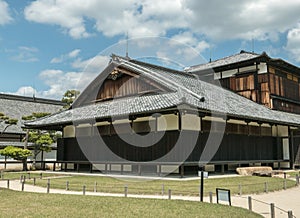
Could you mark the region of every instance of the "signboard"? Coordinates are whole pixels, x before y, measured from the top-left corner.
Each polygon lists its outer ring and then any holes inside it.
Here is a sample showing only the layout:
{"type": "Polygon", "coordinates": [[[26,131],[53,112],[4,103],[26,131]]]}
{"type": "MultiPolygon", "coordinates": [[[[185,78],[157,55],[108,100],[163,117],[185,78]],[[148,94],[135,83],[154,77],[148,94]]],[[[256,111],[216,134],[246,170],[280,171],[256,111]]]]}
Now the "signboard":
{"type": "Polygon", "coordinates": [[[226,189],[222,189],[218,188],[216,190],[217,198],[217,202],[218,204],[220,200],[221,201],[228,202],[231,207],[231,201],[230,190],[226,189]]]}
{"type": "MultiPolygon", "coordinates": [[[[208,178],[208,172],[207,171],[203,171],[203,176],[204,178],[208,178]]],[[[198,176],[201,177],[201,171],[198,171],[198,176]]]]}

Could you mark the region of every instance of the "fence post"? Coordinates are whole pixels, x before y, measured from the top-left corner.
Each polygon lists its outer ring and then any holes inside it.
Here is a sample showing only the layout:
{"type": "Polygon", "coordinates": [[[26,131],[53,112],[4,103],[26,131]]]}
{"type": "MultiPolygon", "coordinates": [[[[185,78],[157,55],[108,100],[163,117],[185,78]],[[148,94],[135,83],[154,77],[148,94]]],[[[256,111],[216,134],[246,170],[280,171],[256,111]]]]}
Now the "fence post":
{"type": "Polygon", "coordinates": [[[168,192],[168,199],[171,200],[171,189],[169,189],[168,192]]]}
{"type": "Polygon", "coordinates": [[[50,179],[48,179],[47,186],[47,193],[50,193],[50,179]]]}
{"type": "Polygon", "coordinates": [[[8,178],[7,183],[7,189],[9,189],[10,185],[10,180],[8,178]]]}
{"type": "Polygon", "coordinates": [[[271,218],[275,218],[275,207],[274,203],[272,203],[270,204],[271,214],[271,218]]]}
{"type": "Polygon", "coordinates": [[[24,174],[23,179],[24,184],[26,181],[26,176],[24,174]]]}
{"type": "Polygon", "coordinates": [[[23,175],[21,175],[20,178],[20,183],[22,183],[23,179],[23,175]]]}
{"type": "Polygon", "coordinates": [[[252,197],[250,196],[248,196],[248,207],[251,212],[252,210],[252,197]]]}
{"type": "Polygon", "coordinates": [[[69,189],[69,181],[66,181],[66,191],[70,190],[69,189]]]}
{"type": "Polygon", "coordinates": [[[34,176],[33,180],[33,184],[35,187],[36,183],[36,178],[34,176]]]}
{"type": "Polygon", "coordinates": [[[213,193],[211,192],[209,192],[209,195],[210,203],[213,203],[213,193]]]}
{"type": "Polygon", "coordinates": [[[83,185],[83,195],[85,195],[86,191],[86,185],[83,185]]]}
{"type": "Polygon", "coordinates": [[[164,184],[162,184],[162,196],[164,196],[164,184]]]}
{"type": "Polygon", "coordinates": [[[293,214],[292,211],[288,211],[288,218],[293,218],[293,214]]]}
{"type": "Polygon", "coordinates": [[[24,187],[25,181],[22,181],[21,186],[21,190],[24,191],[24,187]]]}
{"type": "Polygon", "coordinates": [[[42,179],[42,173],[40,173],[40,179],[42,179]]]}
{"type": "Polygon", "coordinates": [[[239,194],[241,197],[242,193],[242,186],[243,185],[239,184],[239,194]]]}
{"type": "Polygon", "coordinates": [[[129,186],[125,185],[124,190],[124,196],[127,197],[128,191],[128,187],[129,186]]]}
{"type": "Polygon", "coordinates": [[[286,190],[286,179],[284,179],[283,184],[283,189],[286,190]]]}
{"type": "Polygon", "coordinates": [[[94,186],[94,192],[97,192],[97,181],[95,181],[94,186]]]}
{"type": "Polygon", "coordinates": [[[298,187],[299,183],[299,174],[296,174],[296,184],[298,187]]]}
{"type": "Polygon", "coordinates": [[[269,183],[265,182],[265,193],[268,193],[268,184],[269,183]]]}

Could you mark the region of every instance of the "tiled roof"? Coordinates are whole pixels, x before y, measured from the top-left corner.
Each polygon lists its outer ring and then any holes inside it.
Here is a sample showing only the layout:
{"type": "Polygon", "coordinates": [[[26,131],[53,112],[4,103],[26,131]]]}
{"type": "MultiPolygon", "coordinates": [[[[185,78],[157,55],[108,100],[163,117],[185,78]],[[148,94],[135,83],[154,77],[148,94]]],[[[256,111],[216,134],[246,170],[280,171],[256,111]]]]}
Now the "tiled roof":
{"type": "Polygon", "coordinates": [[[240,62],[249,60],[254,59],[262,55],[249,52],[241,51],[240,53],[226,57],[220,59],[204,64],[197,65],[186,68],[185,70],[189,72],[202,71],[200,70],[212,69],[216,67],[227,65],[240,62]]]}
{"type": "Polygon", "coordinates": [[[280,124],[286,124],[300,126],[300,115],[292,114],[269,109],[235,93],[222,88],[200,80],[188,73],[176,71],[168,70],[164,68],[156,67],[136,61],[130,61],[119,57],[110,64],[117,62],[117,65],[127,69],[130,71],[134,71],[159,83],[172,87],[173,91],[162,94],[139,96],[115,99],[116,100],[103,102],[76,108],[58,113],[48,117],[31,122],[25,124],[29,127],[40,127],[64,124],[76,123],[85,120],[106,118],[124,115],[130,115],[148,112],[153,112],[170,108],[183,104],[187,104],[201,110],[211,112],[223,114],[230,116],[249,120],[280,124]]]}
{"type": "MultiPolygon", "coordinates": [[[[38,98],[34,98],[4,94],[0,94],[0,112],[3,113],[11,118],[18,119],[19,121],[17,125],[13,125],[8,127],[5,132],[10,133],[24,133],[21,127],[23,124],[21,120],[22,116],[26,116],[30,115],[34,112],[41,112],[54,113],[62,109],[63,105],[61,102],[57,101],[38,98]]],[[[4,130],[4,128],[8,125],[1,121],[0,126],[0,132],[4,130]]]]}

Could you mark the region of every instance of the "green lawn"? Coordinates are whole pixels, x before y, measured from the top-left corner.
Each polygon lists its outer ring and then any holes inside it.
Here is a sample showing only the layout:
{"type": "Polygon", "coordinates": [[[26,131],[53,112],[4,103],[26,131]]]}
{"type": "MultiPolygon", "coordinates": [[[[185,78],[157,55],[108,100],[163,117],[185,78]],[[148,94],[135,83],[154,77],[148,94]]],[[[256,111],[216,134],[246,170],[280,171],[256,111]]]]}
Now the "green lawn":
{"type": "MultiPolygon", "coordinates": [[[[36,179],[36,185],[46,187],[48,179],[44,177],[50,177],[51,188],[62,189],[66,189],[66,183],[69,182],[69,190],[80,191],[85,184],[86,188],[86,191],[94,191],[95,183],[97,183],[97,192],[120,193],[124,193],[124,187],[127,186],[129,194],[151,194],[155,195],[159,194],[163,194],[167,195],[168,189],[172,189],[172,194],[177,195],[199,196],[199,180],[187,181],[154,180],[150,181],[146,181],[141,179],[121,180],[109,177],[85,176],[65,176],[56,174],[45,174],[43,174],[43,179],[36,179]]],[[[240,190],[238,185],[241,185],[242,194],[261,193],[265,191],[265,183],[267,183],[268,188],[268,192],[283,189],[284,185],[284,179],[278,178],[247,176],[237,176],[239,177],[221,178],[214,178],[206,179],[204,183],[204,193],[206,196],[211,192],[215,193],[216,188],[221,188],[230,189],[232,194],[238,194],[240,190]]],[[[21,174],[11,173],[13,174],[5,173],[4,178],[15,177],[19,179],[21,174]]],[[[286,188],[295,187],[295,182],[287,179],[286,184],[286,188]]],[[[27,184],[33,184],[33,179],[29,180],[25,180],[27,184]]],[[[39,174],[31,174],[31,178],[35,177],[39,178],[39,174]]]]}
{"type": "Polygon", "coordinates": [[[4,189],[0,189],[0,194],[1,198],[0,205],[0,217],[7,218],[14,217],[73,217],[71,218],[80,217],[157,217],[212,217],[235,217],[239,218],[246,217],[262,217],[245,209],[221,205],[175,200],[161,200],[141,199],[127,198],[105,197],[86,196],[66,195],[45,194],[18,192],[4,189]]]}

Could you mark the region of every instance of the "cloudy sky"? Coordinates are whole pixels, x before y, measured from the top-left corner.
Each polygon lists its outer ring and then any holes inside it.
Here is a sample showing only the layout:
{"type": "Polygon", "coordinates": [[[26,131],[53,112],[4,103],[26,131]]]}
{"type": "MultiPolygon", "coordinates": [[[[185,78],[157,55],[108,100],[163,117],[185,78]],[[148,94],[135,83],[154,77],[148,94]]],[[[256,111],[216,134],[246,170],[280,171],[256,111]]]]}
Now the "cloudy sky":
{"type": "Polygon", "coordinates": [[[296,65],[300,66],[300,0],[249,0],[245,1],[235,0],[220,1],[214,0],[209,1],[201,0],[166,0],[162,1],[154,0],[104,0],[39,0],[35,1],[5,0],[0,0],[0,92],[24,95],[35,95],[39,97],[60,99],[67,89],[82,89],[108,64],[110,54],[125,55],[127,46],[130,57],[153,61],[154,57],[164,60],[166,65],[172,63],[178,67],[183,67],[216,59],[237,53],[241,50],[254,51],[258,53],[265,51],[272,57],[281,58],[296,65]]]}

